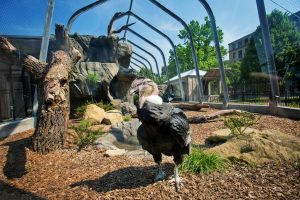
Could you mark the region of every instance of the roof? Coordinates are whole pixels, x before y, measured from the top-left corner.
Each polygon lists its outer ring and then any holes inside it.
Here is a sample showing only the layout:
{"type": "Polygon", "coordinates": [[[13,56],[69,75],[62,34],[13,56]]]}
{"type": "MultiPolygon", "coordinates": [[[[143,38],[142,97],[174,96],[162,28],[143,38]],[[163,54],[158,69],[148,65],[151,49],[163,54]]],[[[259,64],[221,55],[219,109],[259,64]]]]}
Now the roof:
{"type": "MultiPolygon", "coordinates": [[[[203,76],[203,80],[219,80],[220,78],[220,69],[218,68],[211,68],[213,69],[209,69],[205,75],[203,76]]],[[[224,71],[225,71],[225,75],[227,76],[231,69],[229,68],[225,68],[224,71]]]]}
{"type": "MultiPolygon", "coordinates": [[[[181,79],[182,78],[189,76],[196,76],[196,72],[195,69],[194,69],[187,71],[180,74],[181,75],[181,79]]],[[[199,73],[200,77],[203,77],[206,73],[206,71],[200,70],[199,69],[199,73]]],[[[172,81],[178,80],[178,76],[177,75],[173,77],[169,80],[172,81]]]]}

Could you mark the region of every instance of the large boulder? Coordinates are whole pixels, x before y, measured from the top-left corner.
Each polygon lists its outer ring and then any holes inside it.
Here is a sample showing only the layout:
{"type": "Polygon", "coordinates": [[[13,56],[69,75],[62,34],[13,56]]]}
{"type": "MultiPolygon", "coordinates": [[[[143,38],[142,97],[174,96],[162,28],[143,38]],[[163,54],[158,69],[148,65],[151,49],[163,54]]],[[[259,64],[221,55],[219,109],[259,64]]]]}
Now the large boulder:
{"type": "Polygon", "coordinates": [[[116,109],[120,110],[121,111],[123,115],[127,115],[128,114],[132,116],[136,116],[137,114],[137,109],[135,105],[131,103],[127,102],[122,102],[121,104],[116,107],[116,109]]]}
{"type": "Polygon", "coordinates": [[[106,113],[105,114],[105,110],[99,107],[94,104],[89,104],[86,109],[85,113],[84,114],[84,119],[91,121],[93,123],[100,124],[104,118],[106,113]]]}
{"type": "Polygon", "coordinates": [[[110,87],[111,91],[111,95],[115,98],[121,99],[125,101],[128,101],[130,97],[130,96],[128,93],[129,87],[130,89],[131,84],[136,78],[137,76],[134,70],[126,68],[127,67],[120,66],[119,70],[117,74],[112,81],[110,87]]]}
{"type": "Polygon", "coordinates": [[[123,121],[123,117],[120,111],[116,110],[111,110],[106,112],[104,117],[102,123],[105,124],[109,125],[119,123],[117,122],[121,122],[123,121]]]}

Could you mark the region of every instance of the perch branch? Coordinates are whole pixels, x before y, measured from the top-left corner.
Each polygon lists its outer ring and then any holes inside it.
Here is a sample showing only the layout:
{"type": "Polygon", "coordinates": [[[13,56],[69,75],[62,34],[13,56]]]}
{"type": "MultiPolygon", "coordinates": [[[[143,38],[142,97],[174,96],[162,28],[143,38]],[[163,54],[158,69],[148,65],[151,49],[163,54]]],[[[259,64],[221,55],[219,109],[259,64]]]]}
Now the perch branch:
{"type": "Polygon", "coordinates": [[[193,117],[189,117],[188,120],[189,123],[205,123],[211,120],[218,118],[218,117],[227,115],[232,114],[240,111],[233,109],[229,109],[231,110],[224,110],[218,111],[210,115],[199,116],[193,117]]]}
{"type": "Polygon", "coordinates": [[[203,108],[209,108],[209,105],[202,104],[196,103],[198,104],[192,103],[187,103],[182,102],[178,103],[172,103],[173,106],[184,110],[190,110],[197,111],[203,108]]]}

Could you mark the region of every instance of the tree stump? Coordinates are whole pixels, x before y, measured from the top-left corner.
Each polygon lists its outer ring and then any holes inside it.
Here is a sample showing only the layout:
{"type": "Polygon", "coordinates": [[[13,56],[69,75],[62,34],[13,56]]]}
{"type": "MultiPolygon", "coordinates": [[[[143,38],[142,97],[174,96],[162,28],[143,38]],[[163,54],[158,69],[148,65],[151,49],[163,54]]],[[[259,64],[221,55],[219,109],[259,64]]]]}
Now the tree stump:
{"type": "Polygon", "coordinates": [[[44,154],[48,152],[62,147],[64,143],[64,134],[66,130],[70,107],[69,94],[69,77],[72,70],[76,63],[81,57],[79,51],[72,47],[72,50],[67,53],[63,51],[58,51],[54,52],[50,63],[44,63],[32,56],[23,54],[20,57],[15,47],[5,38],[0,37],[0,49],[13,63],[23,65],[27,71],[31,74],[31,77],[35,79],[38,89],[38,99],[39,105],[37,117],[37,123],[35,131],[32,137],[32,150],[44,154]]]}

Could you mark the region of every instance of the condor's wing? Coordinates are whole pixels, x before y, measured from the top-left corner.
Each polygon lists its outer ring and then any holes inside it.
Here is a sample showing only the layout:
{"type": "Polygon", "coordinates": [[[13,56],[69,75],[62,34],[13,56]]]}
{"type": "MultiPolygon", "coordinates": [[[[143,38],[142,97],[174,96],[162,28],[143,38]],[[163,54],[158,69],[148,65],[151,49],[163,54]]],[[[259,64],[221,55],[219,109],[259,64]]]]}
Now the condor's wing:
{"type": "Polygon", "coordinates": [[[138,109],[138,118],[143,122],[155,124],[159,126],[164,125],[168,125],[170,122],[172,111],[173,108],[171,104],[165,103],[164,103],[160,105],[152,103],[148,101],[146,101],[141,109],[138,109]]]}
{"type": "Polygon", "coordinates": [[[186,116],[181,109],[175,108],[173,108],[170,121],[170,131],[176,139],[180,146],[187,146],[191,141],[191,139],[189,129],[189,124],[186,116]]]}

